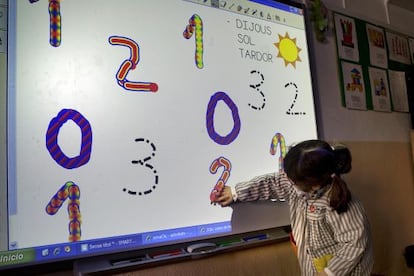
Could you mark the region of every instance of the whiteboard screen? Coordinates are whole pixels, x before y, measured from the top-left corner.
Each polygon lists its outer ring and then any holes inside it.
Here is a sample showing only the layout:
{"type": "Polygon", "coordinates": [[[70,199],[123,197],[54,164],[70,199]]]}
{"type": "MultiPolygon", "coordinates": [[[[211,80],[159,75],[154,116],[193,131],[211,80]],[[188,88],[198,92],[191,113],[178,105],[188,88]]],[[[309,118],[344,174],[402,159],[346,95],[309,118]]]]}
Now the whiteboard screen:
{"type": "Polygon", "coordinates": [[[278,209],[264,222],[237,228],[232,220],[234,208],[222,208],[210,203],[223,185],[231,185],[264,173],[281,170],[283,154],[290,143],[317,137],[316,121],[304,10],[299,4],[266,0],[246,1],[180,0],[158,1],[153,0],[23,1],[9,1],[7,134],[8,142],[8,242],[6,250],[36,249],[36,260],[44,261],[133,248],[146,247],[289,224],[285,203],[273,203],[278,209]],[[57,245],[71,248],[70,253],[56,256],[44,252],[57,245]]]}

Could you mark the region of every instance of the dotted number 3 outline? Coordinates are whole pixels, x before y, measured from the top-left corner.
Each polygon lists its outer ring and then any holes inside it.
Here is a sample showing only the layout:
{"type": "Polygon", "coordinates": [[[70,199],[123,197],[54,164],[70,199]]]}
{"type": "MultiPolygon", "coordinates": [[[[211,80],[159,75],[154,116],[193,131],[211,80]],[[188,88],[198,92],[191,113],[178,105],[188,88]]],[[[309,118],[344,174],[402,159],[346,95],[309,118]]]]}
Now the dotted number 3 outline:
{"type": "Polygon", "coordinates": [[[143,191],[139,191],[127,189],[128,188],[123,188],[123,191],[126,192],[131,195],[147,195],[151,193],[157,187],[159,179],[158,173],[154,166],[148,163],[155,155],[156,149],[155,145],[150,140],[142,138],[137,138],[136,137],[135,142],[139,143],[144,142],[149,145],[151,146],[152,151],[151,155],[139,160],[132,160],[131,163],[135,165],[140,165],[145,167],[152,171],[152,172],[154,176],[154,184],[150,188],[143,191]]]}

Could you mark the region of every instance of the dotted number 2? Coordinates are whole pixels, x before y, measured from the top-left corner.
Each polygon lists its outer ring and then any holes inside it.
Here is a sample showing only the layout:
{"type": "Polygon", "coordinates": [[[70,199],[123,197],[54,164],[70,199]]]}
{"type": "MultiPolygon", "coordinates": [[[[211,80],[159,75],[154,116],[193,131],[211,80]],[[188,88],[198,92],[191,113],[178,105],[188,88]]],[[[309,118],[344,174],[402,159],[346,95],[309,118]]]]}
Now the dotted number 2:
{"type": "Polygon", "coordinates": [[[292,102],[289,108],[286,112],[286,114],[291,115],[304,115],[307,113],[305,112],[291,111],[293,110],[298,98],[298,88],[296,84],[292,82],[290,82],[285,85],[285,88],[288,88],[290,86],[294,86],[295,90],[295,94],[292,102]]]}
{"type": "Polygon", "coordinates": [[[217,173],[219,167],[223,167],[223,171],[210,194],[210,198],[211,202],[216,202],[217,198],[221,193],[230,175],[231,169],[231,161],[226,158],[222,156],[213,161],[210,167],[210,173],[215,174],[217,173]]]}

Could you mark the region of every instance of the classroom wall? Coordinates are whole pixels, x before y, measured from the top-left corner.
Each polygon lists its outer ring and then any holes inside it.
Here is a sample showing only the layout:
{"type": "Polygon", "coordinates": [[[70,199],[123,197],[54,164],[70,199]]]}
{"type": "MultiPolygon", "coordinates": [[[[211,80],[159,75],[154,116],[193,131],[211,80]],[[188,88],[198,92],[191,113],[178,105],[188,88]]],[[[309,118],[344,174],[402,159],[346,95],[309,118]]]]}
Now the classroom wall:
{"type": "MultiPolygon", "coordinates": [[[[318,107],[320,114],[319,126],[321,136],[325,139],[332,141],[394,141],[409,142],[410,116],[406,113],[391,112],[393,113],[368,111],[350,110],[342,107],[340,95],[340,85],[337,72],[337,56],[332,18],[330,24],[330,29],[327,33],[327,43],[321,43],[314,41],[314,47],[313,56],[315,60],[316,70],[316,80],[319,100],[318,107]]],[[[401,12],[398,15],[390,14],[390,19],[399,16],[406,19],[405,22],[401,22],[391,25],[387,23],[386,11],[383,0],[349,1],[345,1],[345,7],[337,4],[342,1],[334,0],[324,0],[324,2],[329,9],[339,12],[397,31],[401,31],[402,27],[414,22],[414,13],[408,12],[411,16],[403,16],[401,12]]],[[[405,33],[414,36],[413,29],[410,33],[405,33]]]]}
{"type": "MultiPolygon", "coordinates": [[[[342,142],[349,146],[353,155],[353,169],[346,179],[351,189],[362,201],[366,209],[371,223],[374,242],[375,261],[374,272],[383,275],[412,275],[414,271],[407,269],[403,256],[403,251],[406,245],[414,244],[414,221],[412,213],[414,204],[413,162],[411,140],[411,122],[409,114],[393,112],[389,113],[383,112],[348,110],[341,105],[340,88],[337,72],[337,60],[335,40],[331,30],[326,43],[321,43],[314,41],[314,55],[316,66],[316,77],[318,89],[318,107],[320,114],[319,123],[321,138],[334,142],[342,142]]],[[[362,1],[348,0],[343,1],[333,0],[322,0],[328,8],[400,32],[413,36],[413,29],[408,28],[414,24],[414,13],[394,6],[388,9],[384,0],[366,0],[362,1]]]]}
{"type": "Polygon", "coordinates": [[[414,222],[412,212],[414,205],[414,192],[411,147],[409,143],[399,142],[365,141],[346,141],[353,154],[353,169],[346,179],[350,188],[363,202],[371,224],[374,243],[374,256],[375,260],[374,271],[379,274],[386,275],[413,275],[413,271],[407,268],[403,256],[403,251],[406,245],[414,243],[414,222]]]}

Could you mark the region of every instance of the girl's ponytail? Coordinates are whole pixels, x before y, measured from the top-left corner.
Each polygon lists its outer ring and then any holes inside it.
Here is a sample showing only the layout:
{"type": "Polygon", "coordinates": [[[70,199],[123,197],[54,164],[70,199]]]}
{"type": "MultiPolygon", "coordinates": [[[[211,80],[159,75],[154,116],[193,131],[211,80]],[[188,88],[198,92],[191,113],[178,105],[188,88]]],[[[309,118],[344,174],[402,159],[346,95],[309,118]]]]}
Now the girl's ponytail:
{"type": "Polygon", "coordinates": [[[344,180],[339,176],[335,174],[333,177],[331,192],[330,197],[330,206],[340,214],[347,211],[348,209],[348,203],[350,202],[351,198],[351,194],[344,180]]]}
{"type": "Polygon", "coordinates": [[[346,146],[342,145],[336,145],[332,147],[335,159],[335,170],[332,176],[332,185],[330,199],[330,206],[339,214],[344,212],[348,210],[348,204],[351,199],[351,194],[347,186],[346,182],[342,179],[340,175],[350,172],[352,168],[351,164],[352,160],[351,154],[349,150],[346,146]]]}
{"type": "Polygon", "coordinates": [[[347,173],[351,171],[352,167],[351,162],[352,164],[352,158],[350,150],[345,146],[341,144],[337,144],[337,145],[332,146],[333,151],[335,160],[335,174],[339,175],[347,173]]]}

